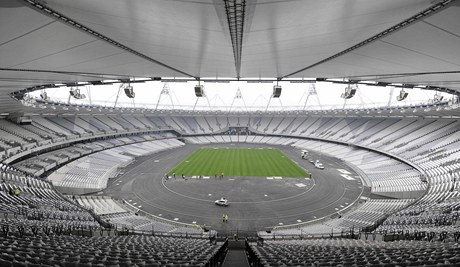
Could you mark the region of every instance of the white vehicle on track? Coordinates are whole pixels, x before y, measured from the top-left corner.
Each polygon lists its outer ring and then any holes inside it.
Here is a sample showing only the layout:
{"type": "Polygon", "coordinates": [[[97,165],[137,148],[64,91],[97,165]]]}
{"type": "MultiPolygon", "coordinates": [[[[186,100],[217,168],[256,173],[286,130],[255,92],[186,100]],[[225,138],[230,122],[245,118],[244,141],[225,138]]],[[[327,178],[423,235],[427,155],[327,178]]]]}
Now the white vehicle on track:
{"type": "Polygon", "coordinates": [[[222,197],[221,199],[215,201],[215,204],[221,206],[225,206],[225,207],[229,205],[229,203],[227,199],[222,197]]]}
{"type": "Polygon", "coordinates": [[[317,169],[324,169],[324,167],[322,163],[317,160],[314,164],[317,169]]]}

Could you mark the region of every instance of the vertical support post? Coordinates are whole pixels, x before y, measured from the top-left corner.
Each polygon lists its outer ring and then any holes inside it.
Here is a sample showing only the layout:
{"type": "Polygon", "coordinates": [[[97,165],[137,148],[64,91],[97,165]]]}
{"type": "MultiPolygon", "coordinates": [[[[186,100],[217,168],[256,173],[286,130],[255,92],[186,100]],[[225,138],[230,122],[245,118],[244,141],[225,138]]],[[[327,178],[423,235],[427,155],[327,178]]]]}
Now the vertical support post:
{"type": "Polygon", "coordinates": [[[390,107],[392,100],[393,95],[394,93],[394,89],[396,88],[392,87],[391,87],[389,95],[388,104],[387,102],[387,107],[390,107]]]}
{"type": "Polygon", "coordinates": [[[114,104],[114,108],[116,108],[119,98],[120,94],[120,92],[122,89],[123,87],[124,89],[124,84],[121,84],[119,87],[116,99],[114,104]]]}

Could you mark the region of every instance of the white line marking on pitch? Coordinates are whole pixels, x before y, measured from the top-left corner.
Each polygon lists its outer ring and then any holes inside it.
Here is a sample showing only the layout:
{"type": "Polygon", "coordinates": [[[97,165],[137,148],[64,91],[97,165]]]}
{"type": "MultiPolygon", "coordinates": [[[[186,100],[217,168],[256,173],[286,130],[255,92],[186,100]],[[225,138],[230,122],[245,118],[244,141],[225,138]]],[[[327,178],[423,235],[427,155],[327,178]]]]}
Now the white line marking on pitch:
{"type": "Polygon", "coordinates": [[[302,183],[298,183],[294,185],[298,186],[296,187],[305,187],[308,186],[302,183]]]}

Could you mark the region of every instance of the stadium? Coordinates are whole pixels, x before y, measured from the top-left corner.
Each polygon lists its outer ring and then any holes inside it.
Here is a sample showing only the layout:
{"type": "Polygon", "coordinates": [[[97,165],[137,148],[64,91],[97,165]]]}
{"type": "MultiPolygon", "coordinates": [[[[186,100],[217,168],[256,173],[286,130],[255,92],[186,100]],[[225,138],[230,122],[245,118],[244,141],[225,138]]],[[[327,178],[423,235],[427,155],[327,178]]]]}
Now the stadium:
{"type": "Polygon", "coordinates": [[[55,0],[1,0],[0,5],[0,203],[2,231],[0,235],[0,266],[460,266],[460,207],[460,3],[455,0],[389,0],[383,1],[339,0],[109,0],[85,1],[55,0]]]}

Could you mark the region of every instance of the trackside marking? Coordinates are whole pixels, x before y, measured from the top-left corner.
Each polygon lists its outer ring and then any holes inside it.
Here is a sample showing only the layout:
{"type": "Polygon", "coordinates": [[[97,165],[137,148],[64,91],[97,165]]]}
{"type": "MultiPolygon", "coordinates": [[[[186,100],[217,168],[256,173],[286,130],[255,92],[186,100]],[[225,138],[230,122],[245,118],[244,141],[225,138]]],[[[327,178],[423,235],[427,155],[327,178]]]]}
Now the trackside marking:
{"type": "Polygon", "coordinates": [[[339,175],[348,180],[356,180],[356,179],[350,176],[345,174],[343,174],[339,175]]]}
{"type": "Polygon", "coordinates": [[[343,174],[348,174],[346,175],[351,174],[350,172],[344,169],[338,169],[336,170],[343,174]]]}
{"type": "Polygon", "coordinates": [[[356,180],[356,179],[350,176],[352,174],[350,172],[344,169],[338,169],[336,170],[342,174],[339,175],[348,180],[356,180]]]}

